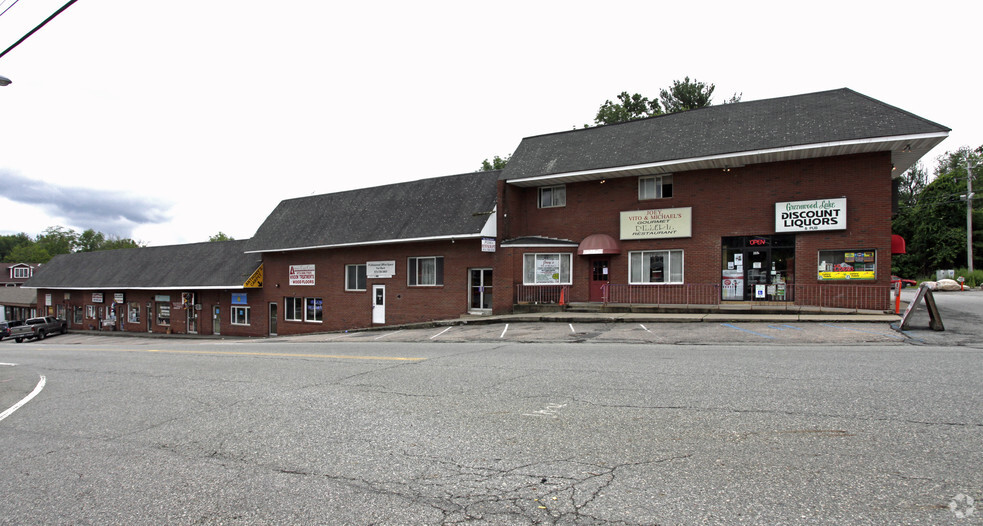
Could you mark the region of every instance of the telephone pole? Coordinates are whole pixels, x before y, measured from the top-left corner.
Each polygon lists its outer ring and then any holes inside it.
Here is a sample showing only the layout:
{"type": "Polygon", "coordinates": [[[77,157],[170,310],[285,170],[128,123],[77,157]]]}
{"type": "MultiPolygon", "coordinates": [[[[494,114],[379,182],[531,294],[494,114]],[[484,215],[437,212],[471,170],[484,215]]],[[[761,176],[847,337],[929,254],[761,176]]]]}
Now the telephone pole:
{"type": "Polygon", "coordinates": [[[967,193],[966,197],[967,203],[967,245],[968,273],[974,272],[973,253],[973,231],[972,222],[973,200],[974,195],[972,185],[973,181],[972,166],[969,149],[967,149],[966,154],[967,182],[967,193]]]}

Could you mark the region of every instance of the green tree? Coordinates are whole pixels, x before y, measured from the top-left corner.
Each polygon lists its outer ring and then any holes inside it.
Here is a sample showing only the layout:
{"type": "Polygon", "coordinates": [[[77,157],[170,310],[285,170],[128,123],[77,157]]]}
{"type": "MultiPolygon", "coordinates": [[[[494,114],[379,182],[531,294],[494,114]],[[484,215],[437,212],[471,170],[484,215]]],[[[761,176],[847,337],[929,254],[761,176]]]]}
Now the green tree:
{"type": "Polygon", "coordinates": [[[34,242],[26,233],[20,233],[18,234],[0,236],[0,261],[6,262],[17,263],[18,261],[13,260],[10,255],[14,248],[23,245],[28,245],[34,242]]]}
{"type": "MultiPolygon", "coordinates": [[[[931,276],[935,270],[966,266],[966,204],[964,196],[967,192],[966,149],[942,155],[935,170],[935,178],[918,191],[919,180],[925,174],[916,172],[909,174],[910,181],[902,181],[899,191],[899,211],[892,223],[893,232],[905,238],[907,254],[895,256],[892,260],[893,271],[906,277],[931,276]]],[[[983,224],[983,212],[974,205],[974,239],[980,239],[979,229],[983,224]]],[[[978,267],[982,259],[980,252],[981,244],[974,242],[974,267],[978,267]]],[[[979,153],[971,156],[972,162],[979,162],[979,153]]]]}
{"type": "Polygon", "coordinates": [[[97,232],[92,229],[87,229],[80,234],[77,239],[76,248],[77,252],[90,252],[100,250],[105,242],[105,236],[101,232],[97,232]]]}
{"type": "Polygon", "coordinates": [[[129,238],[122,238],[115,236],[111,236],[104,240],[99,246],[98,250],[111,250],[131,248],[139,248],[146,245],[129,238]]]}
{"type": "Polygon", "coordinates": [[[496,154],[490,163],[488,159],[483,160],[481,166],[480,171],[490,171],[503,169],[507,164],[510,158],[510,156],[503,158],[497,155],[496,154]]]}
{"type": "Polygon", "coordinates": [[[660,90],[660,100],[665,113],[672,113],[710,106],[713,92],[715,88],[714,84],[706,84],[695,79],[691,80],[688,76],[682,81],[674,81],[672,87],[660,90]]]}
{"type": "Polygon", "coordinates": [[[217,234],[209,237],[209,242],[231,241],[235,239],[227,235],[223,232],[219,231],[217,234]]]}
{"type": "Polygon", "coordinates": [[[43,234],[39,235],[35,242],[39,246],[52,256],[71,253],[75,251],[78,240],[78,236],[74,230],[59,226],[53,226],[45,229],[43,234]]]}
{"type": "Polygon", "coordinates": [[[32,243],[24,245],[20,245],[14,248],[8,256],[9,262],[30,263],[37,263],[41,264],[46,263],[53,257],[49,252],[37,243],[32,243]]]}
{"type": "Polygon", "coordinates": [[[662,110],[657,101],[649,99],[637,93],[631,94],[625,91],[616,96],[619,102],[615,103],[610,100],[606,100],[599,109],[594,120],[596,125],[612,124],[650,117],[662,114],[662,110]]]}
{"type": "MultiPolygon", "coordinates": [[[[595,125],[601,125],[612,124],[656,116],[665,113],[671,113],[710,106],[715,86],[691,79],[687,76],[681,81],[677,80],[669,87],[660,91],[659,100],[650,99],[637,93],[633,94],[623,92],[617,96],[618,102],[607,100],[602,104],[597,113],[594,121],[595,125]]],[[[742,94],[735,93],[732,97],[723,103],[730,103],[740,102],[742,94]]]]}

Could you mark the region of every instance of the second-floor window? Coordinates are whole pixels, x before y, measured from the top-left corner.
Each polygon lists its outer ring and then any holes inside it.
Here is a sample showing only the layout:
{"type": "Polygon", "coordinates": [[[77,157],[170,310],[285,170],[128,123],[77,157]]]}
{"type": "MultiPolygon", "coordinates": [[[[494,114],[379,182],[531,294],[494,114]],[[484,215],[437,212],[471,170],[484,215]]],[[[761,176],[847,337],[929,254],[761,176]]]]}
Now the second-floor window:
{"type": "Polygon", "coordinates": [[[565,185],[556,185],[558,186],[540,187],[538,190],[539,202],[539,208],[564,207],[566,203],[566,198],[565,185]]]}
{"type": "Polygon", "coordinates": [[[672,175],[665,175],[663,176],[651,176],[639,177],[639,200],[670,198],[673,196],[672,187],[673,186],[672,175]]]}

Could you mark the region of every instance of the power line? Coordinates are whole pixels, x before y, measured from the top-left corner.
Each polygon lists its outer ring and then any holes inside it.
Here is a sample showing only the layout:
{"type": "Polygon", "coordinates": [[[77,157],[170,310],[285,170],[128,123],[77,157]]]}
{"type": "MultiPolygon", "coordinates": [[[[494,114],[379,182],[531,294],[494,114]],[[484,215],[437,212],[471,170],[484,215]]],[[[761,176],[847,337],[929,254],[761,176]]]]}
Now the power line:
{"type": "Polygon", "coordinates": [[[0,54],[0,58],[1,58],[40,29],[78,0],[69,0],[68,2],[33,29],[18,40],[0,54]]]}

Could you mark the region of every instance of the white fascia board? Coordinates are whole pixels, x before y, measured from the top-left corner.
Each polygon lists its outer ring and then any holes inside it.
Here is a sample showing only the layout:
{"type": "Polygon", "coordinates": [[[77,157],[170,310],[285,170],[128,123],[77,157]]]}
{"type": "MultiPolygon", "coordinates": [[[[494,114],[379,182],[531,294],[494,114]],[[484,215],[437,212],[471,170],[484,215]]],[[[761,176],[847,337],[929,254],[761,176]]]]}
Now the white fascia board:
{"type": "MultiPolygon", "coordinates": [[[[472,239],[479,239],[483,237],[487,237],[480,232],[478,233],[451,235],[427,237],[383,240],[366,242],[345,243],[341,244],[313,246],[270,249],[250,251],[244,253],[258,253],[289,252],[321,249],[353,247],[392,244],[430,241],[449,240],[472,239]]],[[[496,217],[493,213],[492,218],[496,217]]]]}
{"type": "Polygon", "coordinates": [[[831,148],[900,141],[909,141],[922,139],[943,138],[948,136],[947,132],[931,133],[860,139],[806,144],[760,150],[736,152],[709,156],[679,159],[632,165],[554,174],[508,180],[507,183],[527,183],[542,180],[550,180],[608,174],[608,173],[659,168],[670,168],[676,165],[718,160],[723,160],[813,149],[820,148],[831,148]]]}

